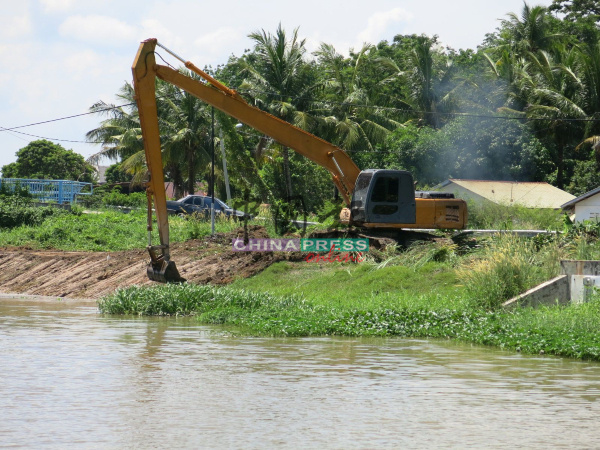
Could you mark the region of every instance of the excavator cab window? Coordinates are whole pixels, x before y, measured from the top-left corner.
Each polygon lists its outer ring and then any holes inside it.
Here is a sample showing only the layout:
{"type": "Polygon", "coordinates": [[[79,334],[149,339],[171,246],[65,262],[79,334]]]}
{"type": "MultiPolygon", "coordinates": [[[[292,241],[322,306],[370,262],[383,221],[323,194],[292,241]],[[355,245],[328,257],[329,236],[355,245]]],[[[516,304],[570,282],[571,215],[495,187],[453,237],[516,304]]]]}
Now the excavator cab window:
{"type": "Polygon", "coordinates": [[[371,182],[372,186],[367,207],[367,221],[375,223],[403,223],[410,224],[416,222],[416,205],[412,177],[409,172],[385,170],[376,172],[371,182]]]}
{"type": "Polygon", "coordinates": [[[352,219],[357,222],[361,222],[365,221],[365,206],[367,202],[368,194],[371,181],[373,177],[373,172],[366,171],[360,173],[357,179],[350,207],[351,211],[352,219]]]}
{"type": "Polygon", "coordinates": [[[377,202],[385,202],[396,203],[398,199],[399,182],[398,178],[394,176],[390,177],[383,176],[378,178],[375,184],[371,198],[372,201],[377,202]]]}

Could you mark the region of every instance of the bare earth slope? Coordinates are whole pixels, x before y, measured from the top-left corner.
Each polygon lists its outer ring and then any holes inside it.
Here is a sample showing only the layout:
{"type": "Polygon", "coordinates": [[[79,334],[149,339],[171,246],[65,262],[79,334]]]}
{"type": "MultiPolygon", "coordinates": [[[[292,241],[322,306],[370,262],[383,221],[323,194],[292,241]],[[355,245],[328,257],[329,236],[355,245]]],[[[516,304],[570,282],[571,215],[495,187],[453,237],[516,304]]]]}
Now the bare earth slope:
{"type": "MultiPolygon", "coordinates": [[[[152,284],[146,277],[146,266],[150,258],[145,250],[134,250],[118,252],[74,252],[31,250],[19,248],[0,249],[0,292],[79,298],[99,298],[119,288],[135,284],[152,284]]],[[[232,238],[243,236],[243,229],[232,233],[220,234],[202,239],[173,244],[171,248],[172,258],[176,263],[181,275],[190,282],[201,284],[209,283],[222,284],[230,283],[235,277],[249,277],[261,271],[275,262],[288,259],[301,259],[300,254],[281,253],[231,252],[232,238]]],[[[261,238],[268,237],[265,231],[260,227],[250,227],[249,234],[251,238],[261,238]]]]}

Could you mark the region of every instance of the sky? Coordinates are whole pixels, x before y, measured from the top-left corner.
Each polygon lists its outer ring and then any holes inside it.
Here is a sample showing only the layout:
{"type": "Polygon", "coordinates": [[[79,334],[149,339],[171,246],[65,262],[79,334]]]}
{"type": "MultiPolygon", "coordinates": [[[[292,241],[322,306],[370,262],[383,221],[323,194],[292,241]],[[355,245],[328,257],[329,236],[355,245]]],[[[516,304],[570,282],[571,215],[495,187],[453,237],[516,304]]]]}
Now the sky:
{"type": "MultiPolygon", "coordinates": [[[[0,138],[0,166],[16,160],[15,152],[38,138],[16,133],[18,131],[48,138],[87,157],[99,151],[100,146],[81,142],[62,142],[57,140],[85,141],[86,132],[98,126],[101,118],[93,115],[24,128],[8,132],[2,129],[88,112],[89,107],[100,100],[115,104],[115,95],[124,82],[131,80],[131,65],[141,40],[153,37],[179,55],[201,67],[225,63],[231,54],[238,56],[253,45],[247,34],[262,29],[273,32],[280,22],[288,30],[299,27],[299,35],[305,39],[310,53],[322,42],[332,43],[340,53],[347,54],[350,47],[360,48],[363,42],[377,43],[382,40],[391,41],[396,34],[437,34],[443,44],[457,49],[476,48],[487,33],[494,31],[508,12],[521,12],[523,0],[305,0],[301,2],[281,0],[230,0],[224,3],[194,0],[0,0],[0,138]]],[[[550,5],[552,0],[536,0],[530,4],[550,5]]],[[[177,61],[165,57],[172,65],[179,66],[177,61]]]]}

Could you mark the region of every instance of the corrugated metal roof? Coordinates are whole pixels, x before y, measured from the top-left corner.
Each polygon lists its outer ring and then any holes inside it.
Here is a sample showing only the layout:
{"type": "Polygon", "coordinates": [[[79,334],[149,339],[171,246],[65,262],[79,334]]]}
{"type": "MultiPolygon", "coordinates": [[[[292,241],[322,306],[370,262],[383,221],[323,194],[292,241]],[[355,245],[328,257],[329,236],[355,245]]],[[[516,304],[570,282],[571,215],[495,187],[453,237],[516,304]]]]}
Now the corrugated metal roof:
{"type": "Polygon", "coordinates": [[[482,197],[495,203],[510,205],[511,204],[518,204],[526,207],[530,207],[559,209],[565,203],[576,197],[545,182],[524,182],[479,180],[449,179],[447,183],[443,182],[441,191],[452,192],[452,183],[457,185],[482,197]]]}
{"type": "Polygon", "coordinates": [[[600,187],[599,187],[595,189],[588,192],[587,192],[579,197],[573,199],[562,205],[561,204],[561,208],[568,208],[572,206],[573,206],[581,201],[593,196],[600,192],[600,187]]]}

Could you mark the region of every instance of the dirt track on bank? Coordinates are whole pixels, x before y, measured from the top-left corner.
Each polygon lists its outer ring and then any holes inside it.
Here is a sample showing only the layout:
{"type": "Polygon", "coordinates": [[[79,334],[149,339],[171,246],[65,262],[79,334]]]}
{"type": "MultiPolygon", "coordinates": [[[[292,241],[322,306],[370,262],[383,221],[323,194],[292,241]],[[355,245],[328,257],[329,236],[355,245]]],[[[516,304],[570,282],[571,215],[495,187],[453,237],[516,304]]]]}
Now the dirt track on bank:
{"type": "MultiPolygon", "coordinates": [[[[133,250],[117,252],[73,252],[34,250],[19,248],[0,248],[0,292],[64,297],[97,299],[119,288],[135,284],[152,284],[146,277],[146,268],[149,258],[147,250],[133,250]]],[[[172,260],[176,262],[180,274],[190,282],[200,284],[228,284],[238,277],[249,277],[263,270],[275,262],[286,260],[301,260],[301,254],[285,253],[231,252],[231,245],[233,237],[243,237],[243,229],[235,232],[215,235],[202,239],[173,244],[171,248],[172,260]]],[[[265,238],[269,236],[262,227],[250,227],[249,234],[251,238],[265,238]]]]}

